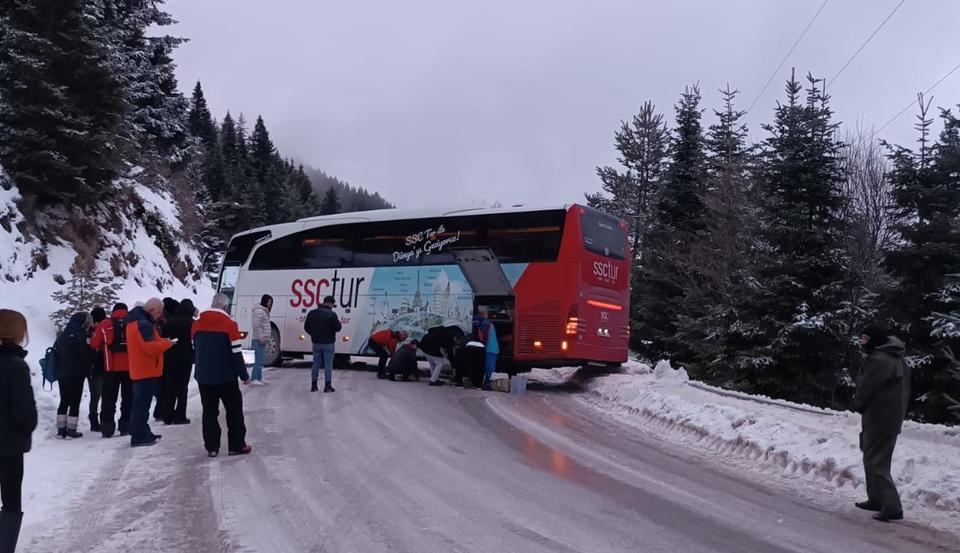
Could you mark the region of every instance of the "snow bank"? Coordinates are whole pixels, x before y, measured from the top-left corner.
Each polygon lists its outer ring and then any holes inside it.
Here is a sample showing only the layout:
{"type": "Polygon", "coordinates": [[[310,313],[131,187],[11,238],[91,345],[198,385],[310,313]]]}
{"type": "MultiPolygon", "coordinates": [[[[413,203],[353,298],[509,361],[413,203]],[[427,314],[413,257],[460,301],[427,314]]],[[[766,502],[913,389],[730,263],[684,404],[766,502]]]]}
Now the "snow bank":
{"type": "MultiPolygon", "coordinates": [[[[585,402],[611,413],[620,420],[681,443],[707,448],[713,454],[750,464],[784,477],[813,479],[852,491],[851,496],[862,496],[863,472],[859,445],[860,415],[853,413],[822,409],[766,398],[733,393],[690,381],[684,370],[673,370],[667,362],[660,362],[654,370],[645,374],[638,371],[595,379],[588,383],[585,402]]],[[[894,457],[893,474],[908,508],[928,508],[960,513],[960,428],[906,422],[894,457]]]]}

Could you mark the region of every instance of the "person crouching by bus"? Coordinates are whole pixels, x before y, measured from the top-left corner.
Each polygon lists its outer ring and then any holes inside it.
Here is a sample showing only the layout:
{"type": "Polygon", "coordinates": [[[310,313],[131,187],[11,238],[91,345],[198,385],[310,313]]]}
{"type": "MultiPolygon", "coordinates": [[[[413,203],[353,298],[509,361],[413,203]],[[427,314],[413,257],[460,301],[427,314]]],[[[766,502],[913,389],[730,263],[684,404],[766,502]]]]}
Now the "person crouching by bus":
{"type": "Polygon", "coordinates": [[[374,333],[369,337],[367,347],[379,357],[378,361],[377,378],[381,379],[388,378],[386,369],[389,359],[393,356],[399,344],[407,339],[407,333],[403,331],[397,331],[389,329],[384,329],[374,333]]]}
{"type": "Polygon", "coordinates": [[[327,296],[319,306],[308,313],[304,325],[305,332],[311,336],[313,356],[311,374],[311,392],[318,392],[318,386],[319,369],[324,368],[325,382],[324,393],[336,392],[332,385],[332,372],[337,334],[342,328],[339,317],[333,310],[335,303],[333,296],[327,296]]]}
{"type": "Polygon", "coordinates": [[[89,313],[80,312],[73,315],[61,333],[57,336],[54,347],[56,373],[60,394],[60,400],[57,412],[57,433],[60,438],[80,438],[83,434],[78,431],[79,412],[84,382],[92,370],[94,353],[90,348],[88,339],[89,331],[92,326],[92,319],[89,313]]]}
{"type": "Polygon", "coordinates": [[[23,516],[22,509],[22,484],[24,473],[24,454],[30,451],[32,434],[39,421],[30,376],[30,369],[24,360],[27,352],[22,348],[27,339],[27,321],[21,313],[0,308],[0,505],[0,551],[12,553],[16,548],[23,516]]]}
{"type": "Polygon", "coordinates": [[[266,352],[266,347],[272,337],[272,330],[270,322],[270,314],[273,304],[272,296],[265,294],[261,298],[259,305],[255,306],[252,311],[251,343],[254,353],[254,363],[251,372],[250,385],[264,385],[269,383],[263,380],[262,373],[266,352]]]}
{"type": "Polygon", "coordinates": [[[221,401],[226,413],[229,455],[248,455],[253,449],[245,441],[246,430],[243,412],[242,395],[238,380],[248,381],[249,377],[242,354],[242,340],[237,323],[225,311],[231,301],[225,294],[215,294],[211,309],[202,312],[192,326],[192,335],[195,352],[195,376],[200,392],[202,408],[202,429],[204,445],[210,458],[219,455],[222,433],[218,418],[221,401]]]}
{"type": "Polygon", "coordinates": [[[104,372],[100,418],[101,426],[101,435],[105,438],[111,438],[118,429],[121,436],[126,436],[132,407],[132,391],[129,373],[129,364],[124,326],[124,320],[128,314],[128,309],[125,303],[117,303],[113,307],[110,317],[100,323],[92,335],[90,345],[96,351],[102,351],[104,363],[104,372]],[[121,402],[119,422],[115,419],[118,396],[121,402]]]}
{"type": "Polygon", "coordinates": [[[164,352],[172,347],[174,342],[159,336],[155,324],[162,316],[163,304],[159,298],[151,298],[141,307],[136,307],[130,311],[125,321],[125,330],[133,393],[133,404],[129,428],[132,447],[150,446],[155,445],[161,436],[153,433],[149,425],[150,407],[163,373],[164,352]]]}
{"type": "Polygon", "coordinates": [[[430,366],[430,386],[441,386],[440,377],[441,372],[447,360],[453,358],[453,351],[458,334],[462,337],[464,332],[458,327],[454,326],[446,327],[438,326],[430,328],[427,332],[419,341],[419,348],[424,354],[430,366]]]}
{"type": "Polygon", "coordinates": [[[418,343],[415,339],[408,343],[401,345],[390,358],[387,369],[388,373],[388,379],[392,380],[394,375],[400,374],[400,381],[409,381],[412,377],[419,379],[419,374],[417,366],[417,353],[418,343]]]}
{"type": "Polygon", "coordinates": [[[464,377],[469,378],[472,386],[479,388],[482,387],[483,378],[486,361],[486,349],[483,343],[478,340],[474,333],[458,340],[459,344],[455,349],[452,361],[454,373],[454,382],[456,386],[462,387],[464,377]]]}
{"type": "Polygon", "coordinates": [[[498,339],[494,325],[487,317],[487,312],[482,312],[474,318],[474,327],[479,339],[484,345],[486,349],[486,356],[483,382],[482,386],[484,390],[491,390],[491,382],[493,374],[495,371],[500,352],[498,339]]]}

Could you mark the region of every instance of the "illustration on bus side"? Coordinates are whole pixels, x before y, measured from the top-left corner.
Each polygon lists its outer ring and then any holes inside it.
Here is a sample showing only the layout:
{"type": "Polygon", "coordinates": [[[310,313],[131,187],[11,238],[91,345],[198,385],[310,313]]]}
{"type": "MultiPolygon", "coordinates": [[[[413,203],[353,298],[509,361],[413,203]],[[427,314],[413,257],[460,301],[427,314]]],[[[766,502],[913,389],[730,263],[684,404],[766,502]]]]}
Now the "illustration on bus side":
{"type": "MultiPolygon", "coordinates": [[[[457,325],[469,334],[473,313],[473,294],[461,270],[455,266],[431,266],[414,268],[379,268],[374,271],[372,281],[366,292],[367,299],[365,312],[359,314],[356,329],[367,336],[384,329],[404,331],[413,339],[420,339],[431,327],[457,325]]],[[[505,273],[514,285],[526,269],[527,264],[510,264],[503,267],[505,273]]],[[[364,353],[368,344],[363,340],[356,352],[364,353]]]]}

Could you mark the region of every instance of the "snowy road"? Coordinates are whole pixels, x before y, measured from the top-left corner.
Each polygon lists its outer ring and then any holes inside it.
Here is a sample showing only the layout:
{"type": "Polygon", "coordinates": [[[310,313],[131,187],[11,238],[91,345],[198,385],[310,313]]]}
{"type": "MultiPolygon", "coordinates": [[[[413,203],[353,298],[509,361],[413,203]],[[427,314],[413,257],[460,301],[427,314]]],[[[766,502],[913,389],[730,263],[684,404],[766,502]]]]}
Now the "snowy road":
{"type": "Polygon", "coordinates": [[[272,386],[245,390],[248,436],[255,453],[249,457],[207,459],[201,444],[198,412],[192,426],[155,429],[165,435],[158,447],[135,450],[120,448],[59,525],[41,532],[34,529],[21,549],[31,552],[364,552],[604,552],[608,551],[697,553],[702,552],[918,552],[954,550],[956,541],[911,522],[886,525],[870,521],[865,513],[816,507],[785,491],[764,487],[704,460],[691,460],[682,452],[610,420],[564,393],[531,392],[522,397],[376,380],[372,372],[337,372],[336,394],[308,394],[308,373],[300,368],[271,371],[272,386]]]}

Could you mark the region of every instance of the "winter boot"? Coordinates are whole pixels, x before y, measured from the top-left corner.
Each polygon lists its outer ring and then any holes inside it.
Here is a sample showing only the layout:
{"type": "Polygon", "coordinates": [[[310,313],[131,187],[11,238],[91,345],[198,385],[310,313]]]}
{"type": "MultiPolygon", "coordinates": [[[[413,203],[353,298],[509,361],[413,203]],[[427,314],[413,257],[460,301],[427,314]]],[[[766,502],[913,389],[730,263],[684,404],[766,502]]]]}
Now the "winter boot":
{"type": "Polygon", "coordinates": [[[101,424],[99,420],[99,415],[95,414],[91,414],[89,417],[90,423],[90,432],[101,432],[102,430],[101,424]]]}
{"type": "Polygon", "coordinates": [[[83,434],[77,431],[79,423],[79,417],[67,417],[66,438],[80,438],[83,434]]]}
{"type": "Polygon", "coordinates": [[[66,414],[57,414],[57,433],[58,437],[62,438],[66,438],[67,434],[67,418],[68,418],[66,414]]]}
{"type": "Polygon", "coordinates": [[[330,382],[326,382],[324,388],[323,393],[328,393],[335,392],[335,390],[330,382]]]}
{"type": "Polygon", "coordinates": [[[311,386],[311,392],[318,392],[319,390],[317,382],[317,380],[313,380],[311,386]]]}
{"type": "Polygon", "coordinates": [[[5,553],[12,553],[15,551],[21,526],[23,516],[22,512],[0,511],[0,552],[5,553]]]}

